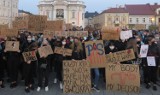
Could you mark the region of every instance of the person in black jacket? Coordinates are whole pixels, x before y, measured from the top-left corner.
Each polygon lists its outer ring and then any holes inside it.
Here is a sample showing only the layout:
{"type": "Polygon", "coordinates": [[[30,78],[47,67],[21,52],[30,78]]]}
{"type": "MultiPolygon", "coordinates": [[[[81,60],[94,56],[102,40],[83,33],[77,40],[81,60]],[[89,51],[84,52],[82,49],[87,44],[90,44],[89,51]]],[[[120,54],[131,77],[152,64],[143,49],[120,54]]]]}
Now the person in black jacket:
{"type": "MultiPolygon", "coordinates": [[[[7,51],[5,50],[3,51],[7,53],[7,61],[9,72],[9,76],[11,81],[10,88],[15,88],[17,86],[18,72],[18,68],[20,64],[20,50],[18,51],[7,51]]],[[[12,37],[11,40],[12,41],[17,41],[17,38],[16,37],[12,37]]]]}
{"type": "MultiPolygon", "coordinates": [[[[37,61],[31,61],[27,62],[24,62],[23,69],[24,76],[25,80],[25,84],[26,88],[25,86],[25,92],[28,93],[31,91],[29,90],[34,90],[34,85],[33,87],[34,83],[34,79],[35,69],[34,71],[35,67],[34,69],[35,64],[37,64],[37,61]]],[[[27,38],[28,43],[27,41],[26,45],[26,49],[25,47],[24,52],[33,51],[35,51],[36,53],[38,46],[38,44],[34,42],[34,44],[31,40],[31,36],[29,35],[27,38]]]]}
{"type": "Polygon", "coordinates": [[[150,36],[152,35],[148,36],[147,41],[148,46],[149,44],[148,54],[147,52],[147,57],[154,57],[155,62],[155,66],[151,66],[147,65],[149,64],[147,60],[147,58],[143,58],[142,60],[143,72],[144,76],[143,74],[144,78],[144,82],[147,84],[146,87],[148,90],[151,86],[151,81],[153,84],[153,90],[155,90],[156,92],[157,88],[156,86],[157,80],[157,73],[159,62],[159,52],[157,44],[155,42],[154,36],[150,36]]]}
{"type": "Polygon", "coordinates": [[[3,81],[4,75],[5,64],[4,57],[4,43],[3,39],[0,39],[0,87],[2,88],[6,87],[4,85],[4,79],[3,81]]]}
{"type": "MultiPolygon", "coordinates": [[[[55,54],[55,61],[54,66],[57,80],[58,79],[60,83],[60,89],[63,89],[63,78],[62,78],[63,64],[64,56],[60,54],[55,54]]],[[[58,39],[55,44],[56,47],[60,47],[65,48],[66,42],[66,40],[64,39],[58,39]]]]}

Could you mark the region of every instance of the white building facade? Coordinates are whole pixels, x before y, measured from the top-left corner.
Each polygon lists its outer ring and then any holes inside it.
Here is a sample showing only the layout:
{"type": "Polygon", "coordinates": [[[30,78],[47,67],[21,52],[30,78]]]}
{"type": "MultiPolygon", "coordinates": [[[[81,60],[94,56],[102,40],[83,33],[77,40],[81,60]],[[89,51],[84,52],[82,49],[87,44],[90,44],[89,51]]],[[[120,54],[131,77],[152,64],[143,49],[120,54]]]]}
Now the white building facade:
{"type": "Polygon", "coordinates": [[[150,25],[155,25],[155,16],[153,15],[129,15],[129,24],[134,25],[144,25],[146,30],[147,29],[148,29],[150,25]]]}
{"type": "Polygon", "coordinates": [[[84,18],[85,10],[86,6],[85,6],[83,1],[75,0],[40,0],[38,7],[39,9],[39,14],[42,15],[46,15],[48,16],[48,20],[64,20],[66,24],[67,23],[72,23],[73,26],[80,26],[84,27],[85,20],[84,18]]]}
{"type": "Polygon", "coordinates": [[[0,0],[0,25],[8,24],[10,28],[11,26],[12,28],[12,22],[14,19],[14,18],[18,16],[18,1],[20,0],[0,0]]]}

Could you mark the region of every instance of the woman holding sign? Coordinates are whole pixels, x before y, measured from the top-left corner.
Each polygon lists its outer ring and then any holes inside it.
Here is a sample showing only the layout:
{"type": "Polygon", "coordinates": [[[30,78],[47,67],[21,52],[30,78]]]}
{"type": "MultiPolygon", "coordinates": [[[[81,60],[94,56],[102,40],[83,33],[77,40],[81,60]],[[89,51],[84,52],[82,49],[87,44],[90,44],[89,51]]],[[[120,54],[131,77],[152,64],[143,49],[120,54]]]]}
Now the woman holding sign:
{"type": "MultiPolygon", "coordinates": [[[[25,84],[26,88],[25,86],[25,92],[28,93],[31,91],[29,90],[34,90],[34,85],[33,87],[34,81],[34,74],[35,72],[34,67],[37,62],[38,61],[28,61],[23,63],[25,64],[23,65],[24,67],[23,68],[24,72],[23,70],[25,80],[25,84]]],[[[38,44],[37,43],[33,43],[31,40],[31,36],[29,35],[27,38],[28,43],[27,41],[26,45],[26,49],[25,47],[24,52],[35,51],[36,53],[38,46],[38,44]]]]}
{"type": "Polygon", "coordinates": [[[143,58],[142,63],[144,75],[144,82],[147,84],[146,87],[148,90],[151,86],[151,83],[153,83],[153,90],[157,91],[155,90],[157,90],[156,84],[157,80],[157,74],[159,59],[159,52],[157,44],[155,42],[154,36],[150,36],[152,35],[148,36],[147,40],[147,44],[149,45],[147,56],[146,58],[143,58]]]}
{"type": "MultiPolygon", "coordinates": [[[[43,77],[45,80],[45,85],[44,83],[45,87],[45,89],[46,93],[49,89],[48,87],[49,79],[49,71],[50,67],[49,60],[49,56],[45,54],[47,53],[43,52],[42,54],[44,55],[40,55],[38,59],[38,86],[37,91],[39,92],[41,90],[43,81],[43,77]]],[[[49,45],[48,41],[45,39],[44,39],[41,45],[41,47],[49,45]]]]}

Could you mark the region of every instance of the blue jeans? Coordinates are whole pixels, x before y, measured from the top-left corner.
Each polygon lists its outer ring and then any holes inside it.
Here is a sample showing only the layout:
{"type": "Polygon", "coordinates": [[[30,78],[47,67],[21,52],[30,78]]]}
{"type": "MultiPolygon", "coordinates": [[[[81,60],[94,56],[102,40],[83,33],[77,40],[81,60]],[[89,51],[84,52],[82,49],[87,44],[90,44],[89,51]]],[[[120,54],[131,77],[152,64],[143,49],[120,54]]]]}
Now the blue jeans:
{"type": "Polygon", "coordinates": [[[92,75],[92,78],[91,78],[92,79],[92,82],[95,86],[98,86],[99,78],[100,77],[99,69],[98,68],[94,68],[94,69],[93,68],[91,72],[93,72],[94,73],[94,76],[92,75]],[[93,78],[94,77],[94,78],[93,78]]]}

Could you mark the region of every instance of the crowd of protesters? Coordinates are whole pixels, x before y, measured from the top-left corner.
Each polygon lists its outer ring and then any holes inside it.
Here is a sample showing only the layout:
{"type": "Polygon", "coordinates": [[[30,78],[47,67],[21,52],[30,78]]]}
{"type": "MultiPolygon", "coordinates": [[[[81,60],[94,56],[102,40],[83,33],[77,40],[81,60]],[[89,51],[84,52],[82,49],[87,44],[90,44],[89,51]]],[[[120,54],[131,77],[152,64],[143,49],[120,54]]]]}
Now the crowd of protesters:
{"type": "MultiPolygon", "coordinates": [[[[54,83],[60,82],[59,83],[60,90],[61,89],[63,89],[63,60],[81,60],[86,59],[85,49],[84,44],[86,41],[101,40],[102,36],[100,32],[100,31],[89,32],[87,37],[80,37],[82,38],[74,37],[58,37],[54,36],[52,37],[44,38],[42,33],[37,34],[33,34],[27,31],[21,31],[17,37],[13,37],[1,38],[0,41],[0,88],[5,88],[6,81],[10,83],[10,88],[12,89],[17,87],[19,83],[18,79],[21,78],[21,80],[25,80],[25,92],[28,93],[32,90],[34,90],[35,86],[38,85],[37,88],[38,93],[42,88],[44,82],[45,91],[49,91],[49,78],[53,73],[50,72],[54,71],[55,73],[54,83]],[[58,54],[53,54],[48,56],[44,56],[41,58],[38,53],[38,48],[44,46],[46,46],[49,45],[52,47],[53,51],[55,47],[60,47],[65,48],[72,49],[72,56],[65,56],[58,54]],[[5,42],[8,41],[19,41],[20,43],[20,51],[14,52],[5,51],[5,42]],[[25,62],[22,55],[23,52],[27,52],[30,51],[35,51],[37,56],[37,61],[31,61],[25,62]],[[34,84],[36,83],[37,80],[38,84],[34,84]]],[[[105,48],[105,53],[108,54],[128,49],[133,49],[136,57],[136,59],[124,62],[118,63],[115,64],[138,64],[143,72],[143,74],[141,74],[141,81],[145,83],[146,84],[146,88],[148,89],[152,86],[153,90],[157,90],[156,84],[158,80],[158,76],[157,73],[159,64],[160,50],[160,46],[159,33],[157,32],[151,32],[147,30],[137,31],[133,31],[133,37],[129,39],[125,40],[114,40],[106,41],[108,40],[103,40],[105,48]],[[147,58],[140,58],[139,54],[141,46],[142,45],[143,45],[145,44],[149,45],[148,53],[147,56],[154,56],[156,60],[156,66],[152,67],[147,65],[147,58]]],[[[98,92],[100,91],[99,86],[99,81],[101,77],[105,82],[105,70],[103,69],[93,68],[95,69],[91,69],[91,75],[93,80],[92,83],[92,88],[98,92]]]]}

